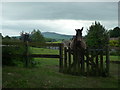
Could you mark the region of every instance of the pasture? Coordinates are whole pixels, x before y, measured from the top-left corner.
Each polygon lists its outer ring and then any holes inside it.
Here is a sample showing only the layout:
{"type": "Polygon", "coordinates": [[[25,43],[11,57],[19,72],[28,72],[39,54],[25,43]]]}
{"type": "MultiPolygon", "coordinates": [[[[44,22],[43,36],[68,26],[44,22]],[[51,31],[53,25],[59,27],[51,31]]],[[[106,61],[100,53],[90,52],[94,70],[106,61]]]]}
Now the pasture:
{"type": "MultiPolygon", "coordinates": [[[[34,58],[37,62],[36,66],[31,68],[17,67],[4,66],[2,69],[2,75],[3,79],[2,80],[2,84],[3,88],[118,88],[118,64],[116,64],[110,63],[110,76],[108,77],[97,77],[87,76],[89,77],[81,76],[76,76],[60,73],[59,72],[59,59],[43,58],[34,58]]],[[[30,47],[31,52],[34,54],[56,54],[60,52],[57,50],[46,49],[40,48],[34,48],[30,47]]],[[[118,59],[118,57],[116,56],[110,56],[110,60],[114,60],[117,61],[118,59]]]]}

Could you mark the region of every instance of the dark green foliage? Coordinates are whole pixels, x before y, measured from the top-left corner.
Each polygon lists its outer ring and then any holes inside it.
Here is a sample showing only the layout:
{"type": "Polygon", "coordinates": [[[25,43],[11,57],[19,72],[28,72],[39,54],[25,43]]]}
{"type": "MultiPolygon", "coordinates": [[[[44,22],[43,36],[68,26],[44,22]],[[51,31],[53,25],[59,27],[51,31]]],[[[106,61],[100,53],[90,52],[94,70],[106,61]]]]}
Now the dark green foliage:
{"type": "Polygon", "coordinates": [[[37,30],[33,30],[31,33],[30,38],[32,42],[37,42],[44,43],[45,41],[44,37],[43,36],[40,31],[40,30],[35,31],[37,30]]]}
{"type": "Polygon", "coordinates": [[[119,27],[115,27],[113,30],[109,30],[110,34],[110,37],[120,37],[120,28],[119,27]]]}
{"type": "MultiPolygon", "coordinates": [[[[2,48],[2,65],[13,66],[25,66],[26,56],[25,58],[26,52],[25,45],[21,44],[22,45],[17,44],[18,42],[21,43],[19,42],[24,43],[19,40],[15,38],[8,38],[10,36],[7,36],[7,38],[2,38],[4,39],[1,41],[6,42],[10,42],[15,44],[13,45],[3,45],[2,48]]],[[[32,58],[28,58],[30,63],[31,60],[32,62],[32,58]]],[[[30,52],[29,51],[29,47],[28,50],[29,54],[30,52]]]]}
{"type": "Polygon", "coordinates": [[[21,54],[22,55],[24,52],[24,46],[3,46],[2,49],[2,56],[3,56],[2,60],[2,64],[5,65],[12,65],[10,66],[20,65],[21,64],[22,66],[25,59],[23,56],[17,56],[15,55],[17,54],[21,54]]]}
{"type": "Polygon", "coordinates": [[[97,47],[95,48],[101,48],[105,46],[108,42],[107,40],[108,36],[108,33],[106,29],[98,22],[99,23],[95,22],[95,24],[91,25],[87,31],[86,40],[87,46],[90,47],[95,47],[93,48],[97,47]]]}

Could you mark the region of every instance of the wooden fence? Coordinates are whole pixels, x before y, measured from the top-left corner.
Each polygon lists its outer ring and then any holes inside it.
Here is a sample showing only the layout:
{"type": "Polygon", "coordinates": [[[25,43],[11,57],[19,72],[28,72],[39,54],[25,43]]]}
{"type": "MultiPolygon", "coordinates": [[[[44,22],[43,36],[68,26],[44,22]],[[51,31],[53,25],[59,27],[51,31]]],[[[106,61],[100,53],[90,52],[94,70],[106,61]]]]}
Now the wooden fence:
{"type": "Polygon", "coordinates": [[[24,55],[20,54],[22,55],[17,55],[16,53],[16,56],[24,56],[26,59],[25,63],[26,61],[26,68],[28,66],[29,58],[29,57],[38,58],[58,58],[59,60],[59,67],[60,65],[59,69],[61,69],[63,58],[62,52],[63,44],[61,43],[43,43],[31,42],[25,41],[27,42],[20,42],[22,41],[18,42],[4,42],[3,40],[2,45],[5,46],[21,46],[21,45],[25,46],[25,51],[24,55]],[[59,54],[29,54],[28,47],[59,47],[59,54]]]}
{"type": "Polygon", "coordinates": [[[11,45],[15,46],[16,45],[25,45],[25,50],[26,48],[25,52],[26,51],[24,56],[26,57],[26,66],[28,65],[29,57],[46,58],[58,58],[59,60],[59,72],[68,73],[68,74],[81,75],[85,75],[90,76],[88,75],[103,76],[108,76],[109,74],[109,49],[107,45],[105,49],[90,49],[88,48],[86,49],[84,54],[83,57],[79,57],[82,53],[77,50],[73,51],[72,51],[69,46],[68,48],[64,47],[62,43],[45,43],[43,44],[39,43],[31,42],[25,41],[27,42],[2,42],[2,45],[9,45],[7,46],[11,45]],[[59,54],[53,54],[55,55],[47,54],[29,54],[28,52],[28,48],[29,46],[34,47],[42,47],[40,46],[48,47],[59,47],[59,54]]]}
{"type": "Polygon", "coordinates": [[[91,76],[89,75],[96,76],[109,76],[109,61],[110,63],[109,58],[109,49],[107,45],[105,49],[90,49],[88,48],[86,49],[84,54],[82,55],[84,56],[79,57],[81,53],[77,50],[73,51],[73,54],[71,51],[70,47],[68,48],[65,47],[64,50],[64,58],[61,65],[63,66],[61,66],[62,68],[62,72],[67,73],[73,74],[76,75],[82,75],[91,76]]]}

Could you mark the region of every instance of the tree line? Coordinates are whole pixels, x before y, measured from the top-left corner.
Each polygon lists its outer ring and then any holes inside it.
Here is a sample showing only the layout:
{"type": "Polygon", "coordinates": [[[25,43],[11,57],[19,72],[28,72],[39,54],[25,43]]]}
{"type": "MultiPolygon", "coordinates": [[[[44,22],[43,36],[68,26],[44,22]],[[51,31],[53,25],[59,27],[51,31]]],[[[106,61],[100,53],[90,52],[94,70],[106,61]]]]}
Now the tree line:
{"type": "MultiPolygon", "coordinates": [[[[94,21],[96,22],[92,24],[89,28],[88,30],[87,28],[87,35],[85,36],[85,40],[87,44],[87,46],[92,47],[102,47],[107,43],[106,41],[108,36],[111,38],[120,38],[120,29],[119,27],[115,27],[112,31],[112,28],[111,30],[107,30],[103,25],[98,22],[94,21]]],[[[1,33],[0,32],[0,37],[1,37],[3,41],[9,40],[13,41],[21,39],[19,40],[23,40],[23,35],[25,34],[29,34],[29,41],[34,42],[38,42],[42,43],[47,42],[57,41],[55,40],[50,38],[46,38],[42,35],[40,30],[39,29],[37,30],[34,29],[31,33],[27,33],[23,31],[20,33],[20,37],[9,37],[8,35],[4,37],[3,37],[1,33]]],[[[112,40],[109,42],[111,46],[117,46],[118,48],[119,44],[119,39],[117,40],[112,40]]]]}
{"type": "MultiPolygon", "coordinates": [[[[96,22],[90,26],[88,30],[87,28],[87,34],[84,38],[88,47],[95,48],[102,48],[107,44],[109,43],[112,47],[113,46],[120,47],[120,28],[118,27],[116,27],[112,30],[108,30],[102,25],[98,22],[96,22]],[[110,36],[110,38],[112,37],[116,37],[114,38],[118,37],[119,38],[117,42],[113,41],[108,42],[108,40],[107,40],[110,36]]],[[[24,65],[25,57],[15,57],[16,54],[24,54],[25,50],[25,48],[26,47],[22,46],[17,47],[19,46],[14,47],[12,46],[6,47],[8,46],[3,46],[2,49],[2,53],[3,57],[2,64],[5,65],[18,65],[22,66],[24,65]],[[7,57],[5,56],[3,55],[7,55],[7,57]],[[12,54],[13,56],[10,55],[12,54]]],[[[37,30],[34,29],[31,33],[27,33],[23,31],[20,33],[20,37],[13,37],[5,36],[4,38],[0,32],[0,38],[2,38],[2,41],[12,41],[10,42],[17,41],[22,41],[20,40],[24,41],[24,35],[27,35],[28,41],[33,42],[45,43],[46,41],[50,41],[53,39],[46,38],[42,35],[40,30],[39,29],[37,30]]],[[[33,61],[32,58],[29,60],[33,61]]]]}
{"type": "Polygon", "coordinates": [[[24,37],[22,37],[26,34],[27,35],[28,33],[29,37],[28,37],[30,42],[37,42],[41,43],[50,42],[57,41],[54,39],[50,38],[46,38],[44,37],[39,29],[35,30],[35,28],[33,31],[29,33],[25,32],[24,31],[20,32],[20,36],[15,36],[17,37],[13,36],[15,37],[11,37],[7,35],[6,35],[4,38],[0,32],[0,38],[4,41],[12,41],[10,42],[14,41],[18,41],[22,40],[22,42],[24,37]]]}

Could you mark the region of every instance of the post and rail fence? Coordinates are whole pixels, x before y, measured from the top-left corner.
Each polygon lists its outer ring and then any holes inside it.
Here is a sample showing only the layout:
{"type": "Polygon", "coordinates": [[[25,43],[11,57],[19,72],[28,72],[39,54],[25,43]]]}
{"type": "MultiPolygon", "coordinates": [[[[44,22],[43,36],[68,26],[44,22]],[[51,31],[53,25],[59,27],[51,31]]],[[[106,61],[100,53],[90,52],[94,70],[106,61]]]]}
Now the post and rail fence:
{"type": "MultiPolygon", "coordinates": [[[[74,54],[70,47],[66,48],[67,47],[64,47],[63,43],[43,43],[45,44],[34,42],[27,42],[29,41],[23,42],[4,42],[3,40],[2,45],[5,46],[3,45],[8,46],[15,46],[24,45],[26,50],[25,54],[21,56],[25,56],[26,58],[26,66],[28,65],[29,57],[31,57],[36,58],[34,57],[41,58],[58,58],[59,60],[59,72],[68,73],[68,74],[81,75],[85,75],[90,76],[88,75],[103,76],[109,76],[109,62],[110,64],[109,55],[109,48],[107,45],[105,49],[91,49],[87,48],[85,51],[85,53],[83,57],[81,58],[77,57],[82,53],[77,50],[74,50],[74,54]],[[57,54],[52,54],[54,55],[48,54],[29,54],[28,51],[28,47],[42,47],[40,46],[49,47],[59,47],[59,55],[57,54]]],[[[20,56],[19,54],[18,56],[20,56]]]]}

